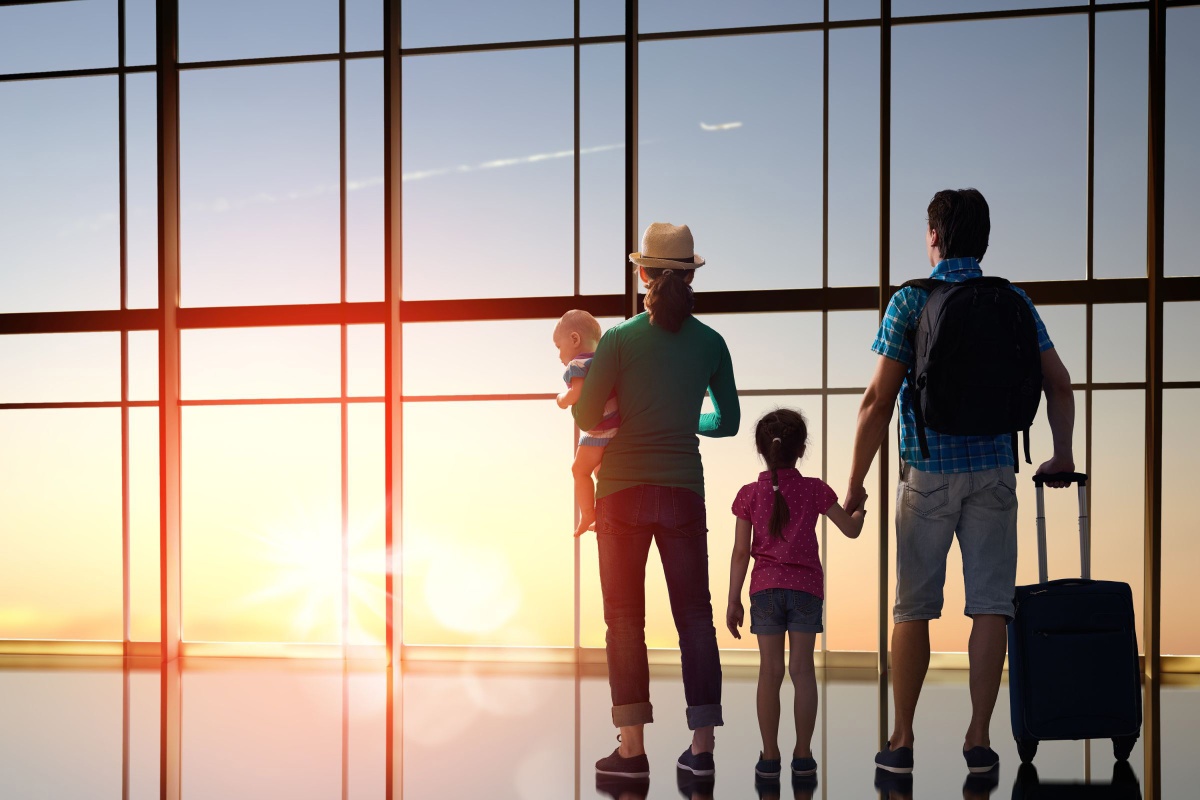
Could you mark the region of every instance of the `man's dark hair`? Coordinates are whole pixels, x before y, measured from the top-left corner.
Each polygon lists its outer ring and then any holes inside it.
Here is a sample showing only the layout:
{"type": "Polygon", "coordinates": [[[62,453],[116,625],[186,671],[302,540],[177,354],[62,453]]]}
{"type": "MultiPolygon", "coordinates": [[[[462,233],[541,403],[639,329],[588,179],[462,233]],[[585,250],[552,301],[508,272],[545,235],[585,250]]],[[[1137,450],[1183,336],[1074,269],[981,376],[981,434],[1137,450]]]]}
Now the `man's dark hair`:
{"type": "Polygon", "coordinates": [[[943,190],[936,193],[927,208],[929,228],[937,234],[939,248],[942,259],[972,257],[981,261],[987,249],[990,230],[990,214],[987,201],[977,189],[968,188],[959,190],[943,190]]]}

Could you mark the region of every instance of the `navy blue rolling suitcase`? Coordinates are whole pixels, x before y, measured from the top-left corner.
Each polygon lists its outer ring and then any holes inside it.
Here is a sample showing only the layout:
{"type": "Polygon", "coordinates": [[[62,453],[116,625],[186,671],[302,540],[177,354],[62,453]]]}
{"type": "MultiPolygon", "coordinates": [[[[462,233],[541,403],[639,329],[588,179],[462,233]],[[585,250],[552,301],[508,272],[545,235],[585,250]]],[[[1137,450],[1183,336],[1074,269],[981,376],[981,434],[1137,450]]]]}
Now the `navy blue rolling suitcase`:
{"type": "Polygon", "coordinates": [[[1077,473],[1036,476],[1039,584],[1016,587],[1015,618],[1008,626],[1009,689],[1012,728],[1022,762],[1031,763],[1040,741],[1112,738],[1117,760],[1127,759],[1140,734],[1142,717],[1140,673],[1132,593],[1128,583],[1090,580],[1090,537],[1087,513],[1087,476],[1077,473]],[[1066,480],[1078,484],[1082,578],[1047,581],[1044,482],[1066,480]]]}

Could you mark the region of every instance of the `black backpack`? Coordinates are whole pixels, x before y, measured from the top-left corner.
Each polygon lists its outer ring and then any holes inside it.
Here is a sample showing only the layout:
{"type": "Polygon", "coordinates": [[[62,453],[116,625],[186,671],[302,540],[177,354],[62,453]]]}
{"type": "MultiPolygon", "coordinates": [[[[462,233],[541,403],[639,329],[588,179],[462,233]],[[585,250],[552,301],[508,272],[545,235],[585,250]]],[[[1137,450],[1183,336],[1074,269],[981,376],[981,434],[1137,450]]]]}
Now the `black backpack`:
{"type": "Polygon", "coordinates": [[[993,436],[1012,433],[1014,464],[1018,463],[1017,432],[1024,432],[1026,463],[1031,463],[1029,455],[1029,431],[1039,406],[1042,390],[1041,358],[1036,323],[1027,301],[1003,278],[987,276],[954,283],[933,279],[912,280],[902,286],[922,288],[930,294],[914,331],[908,335],[916,358],[908,377],[922,457],[929,458],[925,427],[943,434],[966,436],[993,436]]]}

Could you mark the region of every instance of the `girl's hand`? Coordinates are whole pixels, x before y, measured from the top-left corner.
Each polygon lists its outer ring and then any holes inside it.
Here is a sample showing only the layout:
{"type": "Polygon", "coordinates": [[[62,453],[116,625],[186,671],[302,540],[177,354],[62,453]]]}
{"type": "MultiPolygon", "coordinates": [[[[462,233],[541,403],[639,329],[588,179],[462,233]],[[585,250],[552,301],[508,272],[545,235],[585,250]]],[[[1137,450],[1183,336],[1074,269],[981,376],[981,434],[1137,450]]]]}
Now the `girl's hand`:
{"type": "Polygon", "coordinates": [[[850,515],[856,527],[858,532],[861,532],[865,521],[866,509],[860,508],[850,515]]]}
{"type": "Polygon", "coordinates": [[[740,639],[741,635],[738,629],[743,623],[744,619],[744,613],[742,603],[738,600],[730,600],[727,608],[726,619],[727,627],[735,639],[740,639]]]}

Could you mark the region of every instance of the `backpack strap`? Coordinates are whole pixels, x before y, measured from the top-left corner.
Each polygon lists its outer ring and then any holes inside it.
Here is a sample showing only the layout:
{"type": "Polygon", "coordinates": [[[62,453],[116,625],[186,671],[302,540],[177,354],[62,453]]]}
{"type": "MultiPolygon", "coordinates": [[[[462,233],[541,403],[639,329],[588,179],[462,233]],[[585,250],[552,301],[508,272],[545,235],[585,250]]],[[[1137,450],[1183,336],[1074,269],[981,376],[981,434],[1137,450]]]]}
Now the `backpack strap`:
{"type": "MultiPolygon", "coordinates": [[[[1018,445],[1018,436],[1017,431],[1013,431],[1011,435],[1011,446],[1014,462],[1014,474],[1019,474],[1019,465],[1020,461],[1018,445]]],[[[1028,430],[1026,430],[1026,441],[1028,441],[1028,430]]]]}
{"type": "MultiPolygon", "coordinates": [[[[1024,431],[1024,439],[1025,459],[1027,464],[1032,464],[1030,453],[1030,429],[1026,428],[1024,431]]],[[[1014,451],[1014,462],[1017,461],[1015,449],[1014,451]]]]}
{"type": "MultiPolygon", "coordinates": [[[[915,329],[909,331],[906,338],[914,352],[914,363],[909,369],[908,375],[910,392],[913,405],[918,441],[922,458],[926,460],[930,458],[925,422],[921,409],[920,394],[920,389],[917,385],[915,370],[915,329]]],[[[931,278],[908,280],[897,288],[919,288],[930,294],[938,288],[952,285],[947,282],[931,278]]]]}

